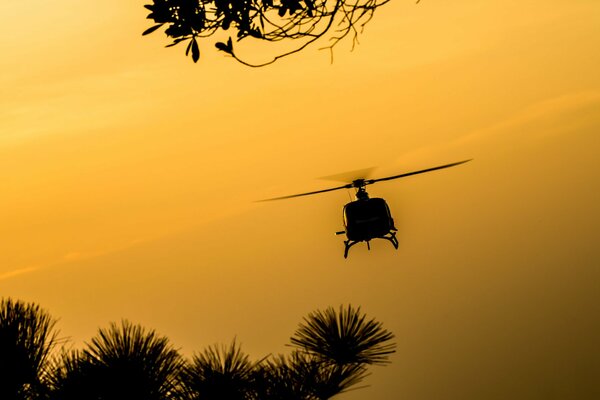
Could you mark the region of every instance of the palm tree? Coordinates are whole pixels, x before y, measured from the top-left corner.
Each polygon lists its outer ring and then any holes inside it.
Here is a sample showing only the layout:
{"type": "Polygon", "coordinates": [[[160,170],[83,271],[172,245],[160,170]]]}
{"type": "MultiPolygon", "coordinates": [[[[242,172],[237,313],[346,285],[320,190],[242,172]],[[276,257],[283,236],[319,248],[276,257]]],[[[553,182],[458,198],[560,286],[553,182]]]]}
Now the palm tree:
{"type": "Polygon", "coordinates": [[[302,382],[309,382],[309,396],[305,398],[324,400],[346,391],[362,381],[367,374],[367,365],[380,365],[388,363],[388,356],[395,352],[395,344],[390,342],[395,336],[383,328],[382,324],[373,319],[367,320],[366,315],[361,313],[360,309],[349,305],[345,309],[342,305],[337,313],[331,306],[324,311],[318,310],[308,315],[300,325],[290,340],[296,351],[291,359],[294,373],[302,382]]]}
{"type": "Polygon", "coordinates": [[[384,364],[388,362],[388,356],[395,352],[395,343],[388,343],[393,339],[394,335],[383,328],[382,324],[373,319],[367,320],[365,315],[361,313],[360,308],[354,308],[349,305],[345,308],[341,305],[338,314],[331,306],[324,311],[318,310],[309,314],[299,326],[291,340],[292,345],[307,352],[324,361],[338,365],[356,364],[361,365],[384,364]]]}
{"type": "Polygon", "coordinates": [[[167,338],[159,336],[153,331],[147,331],[140,326],[124,321],[119,325],[113,324],[107,329],[100,329],[97,336],[93,338],[83,351],[64,353],[54,370],[52,382],[52,398],[59,400],[98,400],[102,399],[117,400],[174,400],[184,398],[180,377],[185,362],[178,352],[171,346],[167,338]]]}
{"type": "Polygon", "coordinates": [[[57,331],[54,329],[56,321],[44,310],[35,304],[12,300],[9,298],[0,300],[0,399],[5,400],[20,399],[27,400],[39,398],[44,391],[43,379],[45,372],[45,366],[50,353],[56,342],[57,331]]]}
{"type": "Polygon", "coordinates": [[[312,369],[310,363],[306,360],[297,352],[293,352],[290,356],[279,355],[267,358],[257,368],[254,374],[255,380],[255,397],[252,399],[263,400],[304,400],[310,398],[312,379],[309,379],[309,373],[312,369]]]}
{"type": "Polygon", "coordinates": [[[367,366],[387,363],[389,355],[394,352],[393,335],[373,319],[367,319],[360,309],[349,306],[338,311],[331,308],[309,314],[299,326],[291,340],[294,350],[288,355],[269,356],[257,362],[251,362],[234,340],[230,346],[212,346],[194,356],[188,364],[171,346],[165,338],[125,321],[119,326],[112,324],[108,330],[100,330],[83,351],[64,351],[55,364],[51,381],[51,400],[272,400],[325,400],[355,387],[367,376],[367,366]]]}
{"type": "Polygon", "coordinates": [[[190,400],[243,400],[250,399],[254,390],[253,387],[255,364],[249,361],[248,356],[244,354],[234,340],[228,348],[224,346],[211,346],[193,357],[191,364],[184,369],[184,377],[190,400]]]}
{"type": "Polygon", "coordinates": [[[368,365],[383,364],[388,363],[388,356],[394,352],[393,334],[385,330],[379,322],[368,318],[357,308],[349,307],[341,307],[338,313],[332,308],[309,314],[300,325],[291,340],[294,350],[291,354],[268,357],[253,365],[234,343],[229,348],[221,347],[210,347],[204,352],[194,357],[193,364],[186,369],[186,383],[194,400],[325,400],[353,388],[365,378],[368,365]]]}
{"type": "Polygon", "coordinates": [[[359,365],[352,365],[340,366],[330,363],[324,362],[320,359],[303,351],[294,350],[289,356],[279,355],[268,360],[262,364],[259,374],[262,380],[255,380],[261,384],[256,384],[256,399],[265,400],[315,400],[328,399],[347,390],[363,379],[366,373],[366,369],[359,365]]]}

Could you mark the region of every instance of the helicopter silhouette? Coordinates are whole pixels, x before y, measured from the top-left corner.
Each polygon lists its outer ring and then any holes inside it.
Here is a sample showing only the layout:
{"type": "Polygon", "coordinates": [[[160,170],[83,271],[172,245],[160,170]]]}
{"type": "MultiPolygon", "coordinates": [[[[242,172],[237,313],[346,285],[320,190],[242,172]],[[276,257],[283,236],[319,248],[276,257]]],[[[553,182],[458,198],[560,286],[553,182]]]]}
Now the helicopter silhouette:
{"type": "Polygon", "coordinates": [[[344,258],[348,258],[349,249],[356,244],[365,241],[370,251],[370,241],[374,239],[383,239],[391,242],[396,250],[399,245],[396,235],[397,230],[388,205],[383,198],[371,198],[364,187],[379,182],[392,180],[456,166],[473,160],[469,159],[452,163],[416,171],[375,179],[360,178],[338,187],[279,197],[259,200],[261,202],[287,199],[323,193],[343,189],[356,188],[355,199],[343,207],[343,216],[344,230],[336,232],[336,235],[346,234],[344,258]]]}

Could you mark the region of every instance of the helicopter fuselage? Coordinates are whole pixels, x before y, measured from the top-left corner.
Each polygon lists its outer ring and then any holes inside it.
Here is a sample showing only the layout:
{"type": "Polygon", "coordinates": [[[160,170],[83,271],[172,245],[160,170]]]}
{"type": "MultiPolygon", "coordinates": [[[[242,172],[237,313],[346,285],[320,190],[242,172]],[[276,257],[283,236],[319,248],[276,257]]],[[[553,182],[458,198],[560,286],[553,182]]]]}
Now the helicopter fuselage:
{"type": "Polygon", "coordinates": [[[370,240],[375,239],[384,239],[390,241],[397,250],[398,242],[395,236],[396,229],[394,223],[390,210],[384,199],[380,198],[369,198],[363,188],[364,195],[344,206],[343,215],[345,231],[338,232],[338,234],[346,233],[347,238],[345,245],[344,257],[347,258],[350,247],[358,243],[365,241],[370,249],[370,240]]]}

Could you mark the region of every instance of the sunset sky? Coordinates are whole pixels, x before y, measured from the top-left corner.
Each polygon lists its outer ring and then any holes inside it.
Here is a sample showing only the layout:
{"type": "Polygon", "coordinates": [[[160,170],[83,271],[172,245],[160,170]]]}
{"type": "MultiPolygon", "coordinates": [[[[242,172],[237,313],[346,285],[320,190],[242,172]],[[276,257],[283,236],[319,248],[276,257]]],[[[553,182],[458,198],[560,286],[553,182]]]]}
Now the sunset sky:
{"type": "MultiPolygon", "coordinates": [[[[335,48],[333,65],[318,45],[263,69],[246,68],[213,48],[213,40],[201,43],[201,60],[195,65],[180,47],[165,49],[168,40],[160,30],[143,38],[140,33],[150,26],[142,1],[2,0],[0,8],[0,180],[0,295],[38,303],[59,319],[58,329],[78,347],[111,322],[126,318],[169,337],[187,357],[209,345],[237,340],[253,359],[290,350],[285,345],[304,315],[314,310],[352,303],[396,334],[397,351],[388,367],[373,367],[366,388],[339,396],[340,400],[529,399],[600,399],[600,52],[600,1],[594,0],[394,1],[378,10],[352,52],[348,41],[335,48]],[[353,247],[347,260],[343,259],[342,208],[352,193],[343,191],[277,202],[255,203],[260,199],[322,189],[341,184],[317,178],[373,166],[375,178],[470,158],[474,161],[450,169],[370,186],[369,194],[387,199],[398,227],[399,250],[383,240],[353,247]]],[[[245,56],[260,61],[269,56],[268,46],[245,56]]]]}

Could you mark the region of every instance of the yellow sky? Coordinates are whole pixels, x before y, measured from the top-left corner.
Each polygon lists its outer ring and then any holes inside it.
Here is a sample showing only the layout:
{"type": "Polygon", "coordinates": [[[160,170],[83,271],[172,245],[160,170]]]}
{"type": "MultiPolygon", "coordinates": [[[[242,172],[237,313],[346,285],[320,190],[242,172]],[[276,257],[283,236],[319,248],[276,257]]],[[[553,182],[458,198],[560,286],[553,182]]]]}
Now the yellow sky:
{"type": "MultiPolygon", "coordinates": [[[[314,309],[351,302],[385,323],[398,337],[398,353],[389,367],[374,370],[366,389],[339,398],[487,399],[592,398],[600,389],[591,385],[599,372],[598,327],[600,192],[600,4],[595,0],[415,2],[396,0],[379,11],[360,38],[361,45],[349,53],[349,43],[340,43],[331,66],[328,53],[313,48],[264,69],[247,69],[204,44],[198,65],[183,56],[183,49],[163,49],[167,41],[161,33],[140,37],[147,24],[143,2],[102,1],[92,6],[75,0],[1,2],[0,50],[0,295],[35,301],[59,317],[62,333],[80,344],[109,322],[125,317],[166,334],[186,353],[236,337],[254,358],[281,350],[303,315],[314,309]],[[387,199],[399,226],[400,248],[396,253],[387,242],[375,243],[371,252],[357,245],[348,260],[342,259],[341,210],[349,195],[343,192],[281,202],[255,204],[253,200],[328,187],[330,183],[313,178],[378,165],[377,177],[467,158],[474,162],[445,171],[373,186],[370,193],[387,199]]],[[[265,49],[249,56],[264,57],[265,49]]]]}

